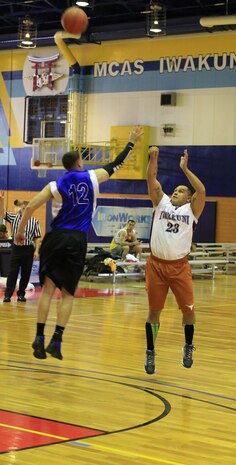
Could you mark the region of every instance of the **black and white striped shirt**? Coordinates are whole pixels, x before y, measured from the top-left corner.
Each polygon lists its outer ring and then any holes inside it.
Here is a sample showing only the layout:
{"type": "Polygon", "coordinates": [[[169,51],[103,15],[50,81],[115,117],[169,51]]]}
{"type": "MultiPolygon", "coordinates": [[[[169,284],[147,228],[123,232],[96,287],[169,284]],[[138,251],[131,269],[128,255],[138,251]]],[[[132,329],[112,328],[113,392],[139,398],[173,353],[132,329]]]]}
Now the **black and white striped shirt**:
{"type": "MultiPolygon", "coordinates": [[[[28,220],[28,221],[25,227],[24,234],[25,232],[25,240],[24,245],[35,245],[35,239],[40,238],[41,236],[41,231],[38,220],[36,218],[32,217],[28,220]]],[[[8,221],[11,225],[11,229],[13,240],[14,242],[14,238],[17,232],[19,224],[21,219],[21,215],[18,213],[12,213],[6,212],[5,217],[6,221],[8,221]]]]}

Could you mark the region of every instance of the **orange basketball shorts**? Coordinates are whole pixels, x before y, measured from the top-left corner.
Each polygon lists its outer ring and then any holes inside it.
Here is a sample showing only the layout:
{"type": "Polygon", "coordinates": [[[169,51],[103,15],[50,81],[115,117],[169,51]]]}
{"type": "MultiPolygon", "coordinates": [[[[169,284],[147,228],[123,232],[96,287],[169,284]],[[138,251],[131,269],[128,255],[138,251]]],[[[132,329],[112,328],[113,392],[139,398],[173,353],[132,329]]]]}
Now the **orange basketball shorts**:
{"type": "Polygon", "coordinates": [[[149,304],[149,309],[152,310],[161,311],[164,307],[165,302],[169,288],[170,288],[175,296],[178,305],[182,312],[187,314],[194,312],[194,299],[192,277],[191,269],[187,257],[176,260],[163,260],[152,255],[147,259],[146,268],[146,288],[149,304]]]}

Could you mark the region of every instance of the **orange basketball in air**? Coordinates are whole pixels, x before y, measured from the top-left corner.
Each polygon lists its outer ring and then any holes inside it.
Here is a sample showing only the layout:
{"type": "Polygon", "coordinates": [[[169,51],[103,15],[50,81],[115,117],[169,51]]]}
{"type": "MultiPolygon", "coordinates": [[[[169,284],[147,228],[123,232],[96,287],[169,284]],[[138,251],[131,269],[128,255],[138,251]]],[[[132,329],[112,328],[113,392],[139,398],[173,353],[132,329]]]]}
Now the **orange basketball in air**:
{"type": "Polygon", "coordinates": [[[81,9],[75,6],[74,6],[67,8],[62,15],[61,19],[61,23],[64,30],[72,34],[82,34],[87,29],[88,25],[88,18],[85,12],[81,9]]]}

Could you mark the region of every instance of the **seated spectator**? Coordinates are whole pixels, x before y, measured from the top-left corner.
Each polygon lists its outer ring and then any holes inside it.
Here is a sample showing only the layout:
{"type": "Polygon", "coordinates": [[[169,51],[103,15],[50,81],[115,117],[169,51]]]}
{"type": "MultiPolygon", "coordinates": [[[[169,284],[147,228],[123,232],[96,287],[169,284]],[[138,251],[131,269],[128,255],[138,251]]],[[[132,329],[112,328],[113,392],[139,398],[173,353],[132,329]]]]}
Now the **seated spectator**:
{"type": "Polygon", "coordinates": [[[135,226],[135,220],[129,220],[126,226],[118,231],[112,240],[110,246],[110,250],[112,257],[120,256],[122,260],[125,260],[127,254],[132,254],[141,260],[142,247],[141,246],[141,241],[137,239],[136,233],[134,228],[135,226]]]}

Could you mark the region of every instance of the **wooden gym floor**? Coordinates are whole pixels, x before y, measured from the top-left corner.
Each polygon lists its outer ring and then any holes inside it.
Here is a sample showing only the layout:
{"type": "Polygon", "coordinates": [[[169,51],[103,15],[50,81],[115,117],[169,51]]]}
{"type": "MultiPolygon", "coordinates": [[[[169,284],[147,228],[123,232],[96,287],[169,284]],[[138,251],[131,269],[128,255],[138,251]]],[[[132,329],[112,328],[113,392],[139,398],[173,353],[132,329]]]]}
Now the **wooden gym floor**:
{"type": "MultiPolygon", "coordinates": [[[[27,304],[17,304],[15,297],[10,304],[0,303],[1,336],[0,341],[0,393],[0,464],[29,465],[201,465],[236,465],[236,362],[235,337],[236,276],[217,275],[215,280],[208,278],[194,280],[197,321],[195,339],[194,365],[190,370],[181,366],[181,350],[183,343],[183,333],[180,314],[171,293],[168,297],[157,342],[157,369],[155,375],[149,376],[144,373],[145,337],[144,328],[147,304],[144,282],[118,281],[114,288],[110,282],[81,282],[71,318],[64,336],[63,350],[64,360],[59,361],[49,356],[44,362],[32,357],[31,343],[35,335],[35,321],[38,293],[28,293],[27,304]]],[[[53,330],[59,294],[56,293],[46,331],[47,342],[53,330]]]]}

